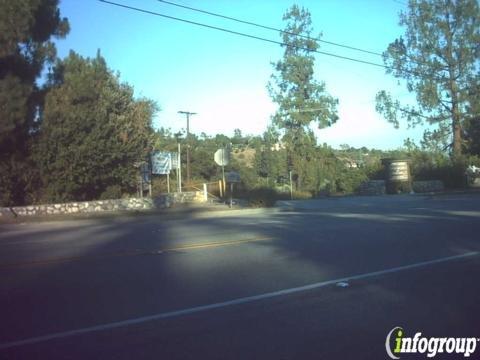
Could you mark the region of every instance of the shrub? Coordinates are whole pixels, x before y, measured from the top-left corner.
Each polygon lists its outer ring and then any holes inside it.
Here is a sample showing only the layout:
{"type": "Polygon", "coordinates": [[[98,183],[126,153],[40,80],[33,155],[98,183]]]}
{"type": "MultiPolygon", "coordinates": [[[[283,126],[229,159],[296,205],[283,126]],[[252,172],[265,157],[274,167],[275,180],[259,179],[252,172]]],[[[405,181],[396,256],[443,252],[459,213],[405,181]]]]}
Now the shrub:
{"type": "Polygon", "coordinates": [[[387,175],[385,166],[382,164],[380,160],[367,164],[363,170],[365,174],[369,180],[385,180],[387,175]]]}
{"type": "Polygon", "coordinates": [[[453,159],[445,166],[441,168],[440,180],[442,180],[447,188],[460,188],[466,186],[466,170],[469,165],[473,165],[480,166],[480,158],[477,156],[462,156],[457,158],[453,159]]]}
{"type": "Polygon", "coordinates": [[[418,152],[412,159],[411,173],[414,180],[441,180],[447,188],[461,188],[466,186],[466,179],[465,172],[468,165],[480,165],[480,158],[476,156],[462,156],[451,159],[441,155],[435,154],[431,154],[424,152],[418,152]]]}
{"type": "Polygon", "coordinates": [[[275,203],[278,197],[278,195],[276,191],[270,188],[258,188],[248,191],[247,198],[248,202],[251,207],[272,207],[275,203]]]}
{"type": "MultiPolygon", "coordinates": [[[[309,191],[304,191],[294,190],[292,196],[294,200],[304,200],[311,199],[313,196],[311,192],[309,191]]],[[[287,191],[284,191],[280,193],[277,193],[277,199],[280,200],[290,200],[291,198],[290,192],[288,188],[287,191]]]]}
{"type": "Polygon", "coordinates": [[[344,169],[339,175],[336,180],[336,190],[340,192],[347,193],[352,193],[358,191],[360,186],[367,178],[364,172],[359,169],[344,169]]]}
{"type": "Polygon", "coordinates": [[[102,200],[113,199],[120,199],[122,196],[122,191],[120,186],[118,185],[111,185],[106,188],[106,189],[100,196],[101,201],[102,200]]]}
{"type": "Polygon", "coordinates": [[[304,191],[294,190],[293,193],[293,199],[296,200],[305,200],[310,199],[313,197],[311,192],[309,191],[304,191]]]}

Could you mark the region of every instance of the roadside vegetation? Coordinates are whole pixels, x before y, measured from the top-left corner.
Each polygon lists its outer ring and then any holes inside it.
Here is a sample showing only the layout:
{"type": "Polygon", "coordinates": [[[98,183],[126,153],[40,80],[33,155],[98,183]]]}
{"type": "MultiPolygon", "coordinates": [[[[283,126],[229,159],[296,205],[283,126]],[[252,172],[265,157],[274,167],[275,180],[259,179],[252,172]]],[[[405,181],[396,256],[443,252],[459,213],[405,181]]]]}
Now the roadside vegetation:
{"type": "MultiPolygon", "coordinates": [[[[85,58],[73,51],[64,59],[57,58],[53,39],[67,36],[69,29],[68,19],[60,17],[57,0],[1,1],[0,13],[0,206],[127,197],[135,195],[139,175],[138,164],[146,160],[153,150],[176,152],[178,143],[190,145],[192,183],[185,186],[219,182],[223,170],[213,162],[213,154],[219,148],[230,148],[231,160],[225,171],[238,171],[242,181],[235,189],[236,195],[247,199],[252,206],[268,206],[280,198],[304,199],[326,195],[355,193],[363,181],[386,178],[381,158],[409,159],[413,180],[441,180],[449,188],[465,187],[465,170],[468,165],[480,165],[480,89],[478,45],[480,41],[479,6],[475,0],[442,3],[432,0],[410,1],[408,11],[401,16],[401,25],[405,27],[405,37],[393,41],[384,54],[387,73],[405,81],[408,91],[417,95],[418,107],[404,107],[386,92],[377,94],[377,110],[397,127],[402,120],[412,126],[425,122],[432,126],[418,145],[407,138],[402,148],[390,151],[344,146],[334,149],[316,138],[311,127],[326,128],[338,121],[337,104],[341,101],[328,93],[328,85],[314,78],[315,51],[319,49],[319,35],[315,34],[309,10],[293,5],[284,15],[285,31],[281,33],[284,54],[273,66],[272,78],[267,87],[272,99],[278,106],[270,124],[262,135],[244,135],[239,128],[230,136],[219,134],[215,136],[174,134],[168,129],[153,129],[152,120],[159,107],[149,99],[135,97],[133,87],[121,81],[119,74],[110,68],[99,51],[95,58],[85,58]]],[[[153,178],[153,195],[168,191],[165,176],[157,176],[153,178]]],[[[177,185],[172,177],[170,187],[174,190],[177,185]]],[[[185,153],[181,163],[186,164],[185,153]]]]}

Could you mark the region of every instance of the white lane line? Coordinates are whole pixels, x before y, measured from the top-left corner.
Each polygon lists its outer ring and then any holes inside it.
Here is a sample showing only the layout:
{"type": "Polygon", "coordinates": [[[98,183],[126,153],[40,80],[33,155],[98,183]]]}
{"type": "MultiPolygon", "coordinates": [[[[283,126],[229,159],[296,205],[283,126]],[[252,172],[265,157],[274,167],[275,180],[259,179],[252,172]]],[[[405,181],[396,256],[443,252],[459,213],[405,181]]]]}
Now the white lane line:
{"type": "Polygon", "coordinates": [[[175,311],[160,313],[152,315],[88,327],[68,331],[49,334],[0,344],[0,349],[4,349],[43,342],[50,340],[64,338],[94,332],[132,325],[168,318],[191,314],[225,307],[259,301],[262,300],[301,292],[316,289],[341,282],[346,282],[374,277],[383,275],[432,265],[451,261],[480,255],[480,252],[470,252],[463,254],[436,259],[393,268],[350,276],[321,282],[314,283],[298,287],[290,288],[258,295],[240,298],[228,301],[183,309],[175,311]]]}

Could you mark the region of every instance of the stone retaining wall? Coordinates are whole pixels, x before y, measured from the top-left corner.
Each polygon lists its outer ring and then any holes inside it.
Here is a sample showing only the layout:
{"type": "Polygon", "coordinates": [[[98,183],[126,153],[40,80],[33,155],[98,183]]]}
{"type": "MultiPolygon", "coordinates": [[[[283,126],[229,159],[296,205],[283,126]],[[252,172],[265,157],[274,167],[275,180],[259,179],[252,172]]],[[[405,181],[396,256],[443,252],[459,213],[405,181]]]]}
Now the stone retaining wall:
{"type": "Polygon", "coordinates": [[[359,188],[359,194],[362,195],[384,195],[386,192],[386,184],[385,180],[369,180],[371,181],[366,181],[361,184],[359,188]]]}
{"type": "Polygon", "coordinates": [[[433,180],[429,181],[414,181],[412,185],[412,190],[416,193],[439,192],[444,190],[444,185],[442,181],[438,180],[433,180]]]}
{"type": "MultiPolygon", "coordinates": [[[[386,192],[386,182],[383,180],[370,180],[362,183],[359,188],[359,195],[384,195],[386,192]]],[[[439,180],[432,180],[430,181],[414,181],[412,184],[412,188],[415,193],[442,192],[445,188],[443,182],[439,180]]]]}
{"type": "Polygon", "coordinates": [[[181,193],[176,193],[168,194],[153,198],[136,198],[92,201],[84,202],[75,202],[54,204],[36,205],[6,208],[0,208],[0,217],[5,216],[33,216],[52,215],[101,212],[110,211],[120,211],[143,210],[159,209],[168,208],[177,203],[205,202],[204,196],[203,192],[185,192],[181,193]]]}

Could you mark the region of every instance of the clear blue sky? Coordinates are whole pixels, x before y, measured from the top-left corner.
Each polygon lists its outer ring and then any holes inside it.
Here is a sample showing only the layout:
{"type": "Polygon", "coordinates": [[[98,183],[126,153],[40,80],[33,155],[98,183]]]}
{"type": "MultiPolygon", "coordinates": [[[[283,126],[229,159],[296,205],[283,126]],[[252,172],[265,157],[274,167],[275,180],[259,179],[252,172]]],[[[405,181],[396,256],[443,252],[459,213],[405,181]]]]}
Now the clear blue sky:
{"type": "MultiPolygon", "coordinates": [[[[133,85],[136,96],[145,96],[156,101],[162,109],[154,120],[154,127],[166,127],[176,131],[185,128],[185,119],[176,112],[182,110],[197,112],[191,121],[191,132],[198,134],[204,132],[210,135],[221,133],[232,135],[235,128],[241,129],[244,134],[262,134],[276,108],[270,99],[266,87],[272,72],[271,62],[281,59],[282,50],[279,46],[115,7],[95,0],[62,0],[60,6],[61,14],[69,19],[72,30],[66,39],[57,41],[58,56],[65,57],[71,48],[83,56],[93,57],[99,48],[110,68],[120,73],[121,80],[133,85]]],[[[341,144],[389,149],[400,147],[406,137],[418,140],[423,132],[421,128],[396,130],[375,112],[374,97],[378,90],[385,89],[399,96],[400,100],[412,101],[405,88],[397,86],[397,81],[385,74],[383,69],[316,54],[316,79],[325,81],[329,92],[339,99],[339,121],[332,127],[317,132],[318,141],[337,147],[341,144]]],[[[323,34],[322,39],[380,52],[384,51],[388,44],[404,32],[398,25],[398,12],[405,7],[401,1],[389,0],[313,0],[296,2],[311,11],[314,31],[323,34]]],[[[278,28],[283,28],[282,15],[294,2],[284,0],[172,0],[178,3],[278,28]]],[[[281,40],[278,33],[220,19],[178,8],[152,0],[113,0],[120,3],[275,40],[281,40]]],[[[321,51],[382,63],[381,57],[347,50],[321,43],[321,51]]]]}

